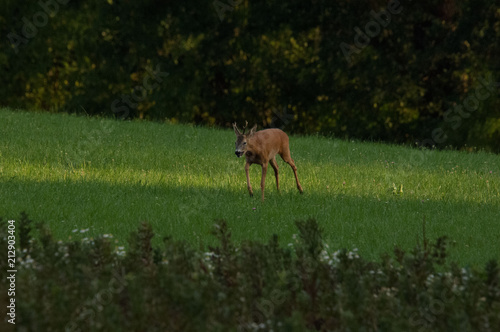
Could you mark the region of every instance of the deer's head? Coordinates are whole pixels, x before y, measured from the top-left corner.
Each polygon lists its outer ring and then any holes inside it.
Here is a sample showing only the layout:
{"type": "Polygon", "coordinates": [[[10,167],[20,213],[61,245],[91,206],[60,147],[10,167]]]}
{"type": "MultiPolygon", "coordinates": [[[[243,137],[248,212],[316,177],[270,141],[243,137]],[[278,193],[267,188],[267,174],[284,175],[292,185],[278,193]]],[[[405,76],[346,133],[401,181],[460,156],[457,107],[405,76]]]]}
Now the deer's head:
{"type": "Polygon", "coordinates": [[[236,123],[233,123],[233,128],[236,135],[235,149],[235,153],[238,158],[245,154],[247,150],[248,141],[255,133],[257,128],[257,124],[251,129],[249,133],[245,135],[245,133],[246,127],[248,123],[247,121],[244,128],[243,126],[243,133],[241,133],[237,127],[236,123]]]}

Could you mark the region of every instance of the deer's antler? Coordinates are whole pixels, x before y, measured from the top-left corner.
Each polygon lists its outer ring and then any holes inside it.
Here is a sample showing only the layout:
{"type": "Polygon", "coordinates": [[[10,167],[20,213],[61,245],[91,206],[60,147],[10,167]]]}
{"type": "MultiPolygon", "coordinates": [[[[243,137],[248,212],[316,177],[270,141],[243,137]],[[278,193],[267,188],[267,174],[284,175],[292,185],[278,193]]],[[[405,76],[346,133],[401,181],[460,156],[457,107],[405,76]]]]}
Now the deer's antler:
{"type": "Polygon", "coordinates": [[[241,135],[241,133],[237,127],[237,125],[235,121],[232,125],[233,125],[233,128],[235,132],[237,135],[241,135]]]}
{"type": "Polygon", "coordinates": [[[243,136],[245,134],[246,128],[248,124],[247,120],[246,122],[245,120],[245,126],[243,128],[243,136]]]}

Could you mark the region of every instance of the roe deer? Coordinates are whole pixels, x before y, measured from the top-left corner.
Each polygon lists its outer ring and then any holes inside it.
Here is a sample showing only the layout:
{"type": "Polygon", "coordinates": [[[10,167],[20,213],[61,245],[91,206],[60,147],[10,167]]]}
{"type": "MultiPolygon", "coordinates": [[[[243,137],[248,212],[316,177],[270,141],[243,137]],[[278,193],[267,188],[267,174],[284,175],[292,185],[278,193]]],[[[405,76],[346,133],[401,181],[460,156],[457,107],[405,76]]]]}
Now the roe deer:
{"type": "Polygon", "coordinates": [[[302,195],[303,191],[297,176],[297,169],[290,154],[289,143],[289,139],[286,133],[279,129],[267,129],[256,132],[257,126],[256,124],[246,136],[245,134],[247,122],[242,133],[238,130],[236,123],[233,124],[234,131],[237,136],[235,144],[235,153],[238,158],[245,154],[246,162],[245,169],[247,181],[247,186],[250,196],[253,196],[253,191],[250,183],[249,172],[250,165],[255,164],[259,164],[262,168],[261,188],[262,196],[262,200],[264,200],[265,179],[268,165],[269,162],[274,170],[277,189],[279,192],[278,165],[275,157],[278,153],[284,161],[290,165],[294,173],[298,190],[302,195]]]}

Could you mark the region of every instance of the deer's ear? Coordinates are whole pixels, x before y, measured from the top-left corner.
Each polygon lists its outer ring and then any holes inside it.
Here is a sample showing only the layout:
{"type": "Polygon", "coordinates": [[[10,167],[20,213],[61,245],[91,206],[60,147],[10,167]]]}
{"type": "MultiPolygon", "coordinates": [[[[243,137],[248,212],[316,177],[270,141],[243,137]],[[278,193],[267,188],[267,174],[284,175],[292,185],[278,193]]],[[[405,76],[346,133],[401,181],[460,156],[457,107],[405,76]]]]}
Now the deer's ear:
{"type": "Polygon", "coordinates": [[[257,129],[257,124],[255,124],[250,131],[248,136],[253,136],[255,133],[257,129]]]}
{"type": "Polygon", "coordinates": [[[240,136],[241,134],[241,133],[238,129],[236,123],[233,123],[233,128],[236,135],[236,136],[240,136]]]}

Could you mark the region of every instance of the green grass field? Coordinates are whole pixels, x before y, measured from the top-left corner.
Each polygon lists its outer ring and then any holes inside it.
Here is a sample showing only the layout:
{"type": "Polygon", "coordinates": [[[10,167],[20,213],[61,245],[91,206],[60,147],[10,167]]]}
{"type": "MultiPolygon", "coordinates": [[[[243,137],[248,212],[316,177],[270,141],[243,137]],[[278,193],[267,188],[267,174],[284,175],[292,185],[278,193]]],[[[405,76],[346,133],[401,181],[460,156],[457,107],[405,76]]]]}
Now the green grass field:
{"type": "Polygon", "coordinates": [[[364,258],[375,258],[397,245],[405,249],[412,248],[422,236],[422,223],[425,216],[427,237],[433,239],[446,234],[449,238],[451,257],[463,265],[482,265],[491,258],[500,259],[500,156],[481,152],[473,153],[421,150],[383,144],[354,142],[313,136],[305,137],[290,137],[290,146],[304,192],[301,196],[296,189],[292,169],[279,158],[281,194],[277,193],[272,168],[268,171],[265,203],[260,200],[260,165],[251,166],[251,178],[256,196],[250,198],[247,192],[243,158],[239,159],[234,155],[234,131],[164,123],[128,122],[65,115],[21,112],[2,109],[0,113],[0,214],[3,218],[15,219],[25,210],[32,219],[46,222],[57,238],[63,240],[95,237],[100,234],[112,234],[118,246],[125,245],[129,234],[143,219],[151,222],[157,235],[156,244],[166,234],[202,246],[213,243],[209,231],[216,219],[227,219],[236,242],[247,239],[267,241],[273,233],[278,234],[282,245],[292,242],[296,219],[316,218],[325,231],[325,239],[331,248],[357,248],[364,258]]]}

